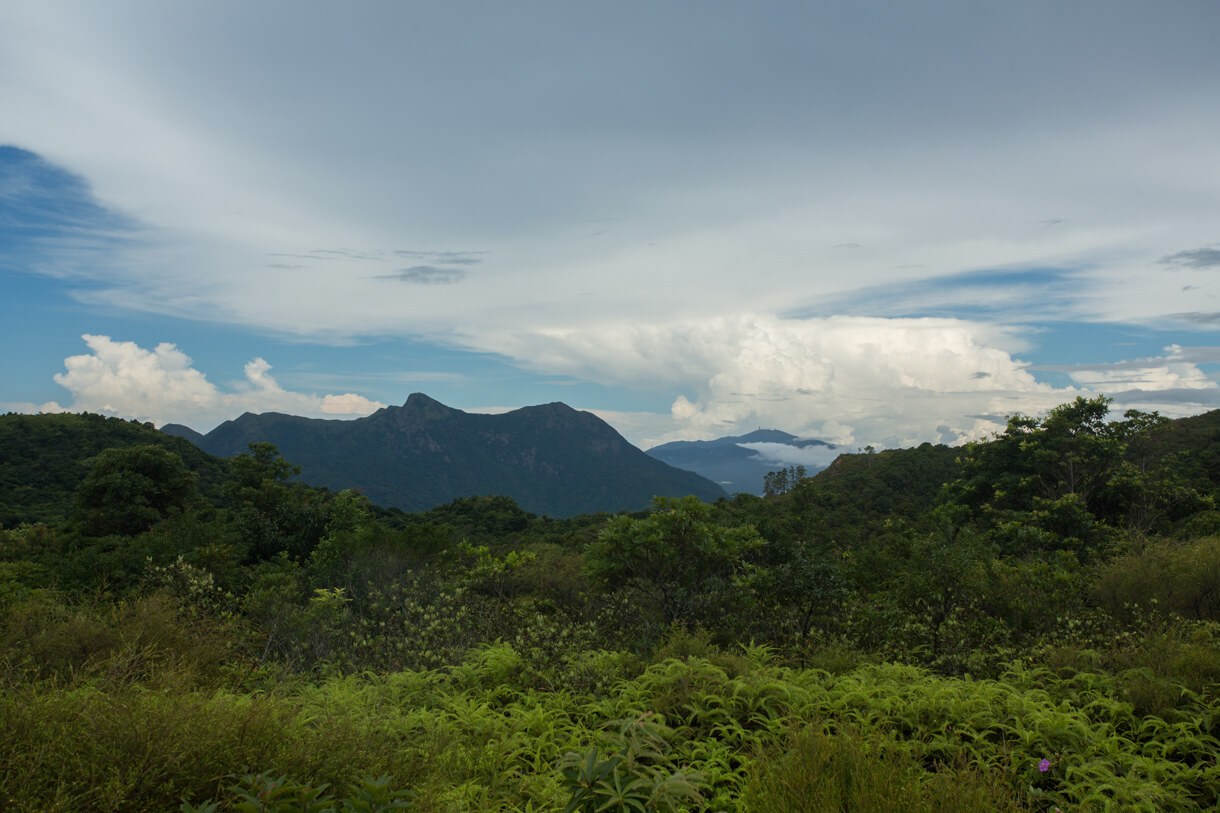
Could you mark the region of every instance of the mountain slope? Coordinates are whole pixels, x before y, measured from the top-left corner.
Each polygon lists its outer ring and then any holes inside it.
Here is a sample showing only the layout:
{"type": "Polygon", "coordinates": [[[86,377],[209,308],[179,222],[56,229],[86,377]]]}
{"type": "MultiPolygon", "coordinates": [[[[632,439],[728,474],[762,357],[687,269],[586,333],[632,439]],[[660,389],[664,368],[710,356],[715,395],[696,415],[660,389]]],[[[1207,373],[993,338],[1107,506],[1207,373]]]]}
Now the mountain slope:
{"type": "MultiPolygon", "coordinates": [[[[764,477],[767,473],[785,468],[790,464],[762,457],[758,449],[747,448],[741,444],[771,444],[791,447],[798,450],[819,447],[829,450],[835,447],[820,440],[802,440],[793,435],[777,430],[760,429],[742,436],[725,437],[708,441],[680,441],[663,444],[647,450],[647,454],[675,467],[695,472],[721,485],[730,493],[746,492],[756,494],[763,494],[764,477]]],[[[828,454],[826,464],[804,464],[811,475],[829,463],[832,456],[828,454]]]]}
{"type": "MultiPolygon", "coordinates": [[[[559,403],[528,407],[499,415],[474,414],[451,408],[417,392],[401,407],[387,407],[357,421],[312,419],[275,413],[247,414],[218,426],[199,441],[201,449],[222,457],[244,453],[249,443],[264,441],[276,444],[284,458],[302,467],[302,480],[333,489],[358,488],[376,504],[419,512],[464,496],[494,494],[512,497],[526,511],[559,517],[601,511],[637,510],[646,507],[654,495],[679,496],[692,494],[709,501],[726,495],[722,488],[695,474],[670,467],[633,447],[600,418],[559,403]]],[[[181,427],[166,427],[167,431],[182,434],[181,427]]]]}

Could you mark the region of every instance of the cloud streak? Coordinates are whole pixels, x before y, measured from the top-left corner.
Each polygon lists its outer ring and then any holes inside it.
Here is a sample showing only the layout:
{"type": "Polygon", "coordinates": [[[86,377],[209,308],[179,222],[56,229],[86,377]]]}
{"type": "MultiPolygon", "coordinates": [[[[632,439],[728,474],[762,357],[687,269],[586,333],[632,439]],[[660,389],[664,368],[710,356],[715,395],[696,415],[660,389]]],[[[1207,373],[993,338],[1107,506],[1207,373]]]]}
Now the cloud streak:
{"type": "Polygon", "coordinates": [[[443,268],[426,265],[419,265],[400,270],[384,278],[396,279],[403,282],[424,285],[451,285],[462,281],[468,273],[462,268],[443,268]]]}
{"type": "Polygon", "coordinates": [[[1220,268],[1220,248],[1209,247],[1178,252],[1164,257],[1157,262],[1163,265],[1199,269],[1220,268]]]}

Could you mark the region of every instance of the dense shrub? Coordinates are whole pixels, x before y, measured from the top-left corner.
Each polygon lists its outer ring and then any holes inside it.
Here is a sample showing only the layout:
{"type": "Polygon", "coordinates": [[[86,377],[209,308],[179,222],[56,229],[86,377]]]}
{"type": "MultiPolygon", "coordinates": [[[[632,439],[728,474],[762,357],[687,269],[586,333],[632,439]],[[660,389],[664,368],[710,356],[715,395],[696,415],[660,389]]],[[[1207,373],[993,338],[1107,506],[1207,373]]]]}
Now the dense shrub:
{"type": "Polygon", "coordinates": [[[1130,619],[1138,605],[1148,609],[1154,605],[1162,611],[1175,613],[1188,618],[1220,621],[1220,535],[1183,542],[1152,540],[1143,549],[1118,558],[1100,569],[1094,592],[1101,605],[1118,617],[1130,619]]]}

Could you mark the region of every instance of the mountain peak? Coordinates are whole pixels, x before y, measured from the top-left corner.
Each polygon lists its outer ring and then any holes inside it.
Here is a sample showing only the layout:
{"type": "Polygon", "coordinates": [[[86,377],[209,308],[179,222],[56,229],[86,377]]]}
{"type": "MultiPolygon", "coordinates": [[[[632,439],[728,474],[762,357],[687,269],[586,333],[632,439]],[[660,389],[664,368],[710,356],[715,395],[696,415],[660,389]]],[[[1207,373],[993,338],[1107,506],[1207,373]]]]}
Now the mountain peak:
{"type": "Polygon", "coordinates": [[[409,395],[402,409],[413,415],[417,415],[424,419],[432,420],[443,419],[456,414],[466,414],[460,410],[447,406],[423,393],[417,392],[409,395]]]}
{"type": "Polygon", "coordinates": [[[446,409],[452,409],[422,392],[410,393],[403,407],[425,408],[434,406],[446,409]]]}

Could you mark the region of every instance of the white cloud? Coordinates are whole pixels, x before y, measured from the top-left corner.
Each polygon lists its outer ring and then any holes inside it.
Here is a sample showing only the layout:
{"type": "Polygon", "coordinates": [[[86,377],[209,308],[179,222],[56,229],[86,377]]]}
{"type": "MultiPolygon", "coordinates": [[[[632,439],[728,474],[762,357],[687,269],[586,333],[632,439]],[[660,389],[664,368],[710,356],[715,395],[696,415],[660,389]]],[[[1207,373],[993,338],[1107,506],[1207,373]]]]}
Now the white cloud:
{"type": "Polygon", "coordinates": [[[827,467],[837,457],[844,452],[854,452],[854,449],[831,448],[823,446],[815,446],[799,447],[782,443],[759,442],[757,443],[739,443],[738,446],[756,452],[761,459],[785,466],[803,465],[810,469],[821,469],[827,467]]]}
{"type": "Polygon", "coordinates": [[[107,336],[86,334],[82,337],[92,353],[65,358],[66,372],[54,375],[54,380],[73,394],[72,403],[67,407],[51,404],[56,410],[87,411],[152,421],[157,424],[184,423],[200,431],[207,431],[217,424],[245,412],[276,411],[315,417],[338,414],[366,415],[385,405],[352,393],[322,396],[288,391],[282,388],[270,373],[271,365],[260,357],[245,364],[245,380],[236,392],[222,392],[192,365],[191,359],[170,343],[161,343],[151,352],[132,342],[116,341],[107,336]]]}
{"type": "Polygon", "coordinates": [[[1066,373],[1077,385],[1098,391],[1142,391],[1150,393],[1179,390],[1217,390],[1217,383],[1197,366],[1201,364],[1213,364],[1220,361],[1220,348],[1208,347],[1184,347],[1174,344],[1163,348],[1164,356],[1091,364],[1043,366],[1039,369],[1066,373]]]}
{"type": "Polygon", "coordinates": [[[62,406],[54,401],[39,404],[31,402],[0,402],[0,409],[13,412],[27,414],[48,414],[70,412],[71,410],[62,406]]]}
{"type": "Polygon", "coordinates": [[[119,414],[144,419],[185,408],[194,409],[213,407],[219,399],[219,393],[202,373],[192,368],[190,359],[172,344],[162,342],[151,352],[131,342],[115,342],[106,336],[86,334],[82,337],[92,353],[67,357],[63,362],[68,372],[56,374],[54,380],[74,394],[73,409],[119,414]]]}
{"type": "Polygon", "coordinates": [[[1138,404],[1174,416],[1197,412],[1200,406],[1220,401],[1220,388],[1198,365],[1219,356],[1214,349],[1167,347],[1165,357],[1094,366],[1041,368],[1068,372],[1074,386],[1055,387],[1037,380],[1026,363],[1013,354],[1027,344],[1016,330],[966,320],[847,317],[788,319],[771,316],[727,316],[714,319],[653,324],[590,325],[580,329],[496,332],[469,339],[473,344],[509,355],[524,366],[613,385],[677,390],[667,422],[635,420],[626,433],[645,447],[670,440],[699,439],[743,433],[762,425],[852,448],[866,443],[887,449],[950,438],[962,441],[988,436],[1012,413],[1036,414],[1081,395],[1114,394],[1120,404],[1138,404]]]}
{"type": "Polygon", "coordinates": [[[891,447],[939,437],[938,427],[947,423],[963,437],[976,437],[992,430],[996,424],[985,416],[1045,408],[1075,396],[1077,390],[1052,388],[1039,382],[1006,347],[1021,347],[1021,337],[1011,331],[964,320],[837,317],[818,319],[787,319],[771,316],[728,316],[715,319],[646,325],[618,324],[580,329],[491,333],[478,339],[482,346],[510,355],[521,364],[590,380],[635,387],[664,386],[680,392],[671,406],[672,429],[656,441],[724,436],[764,425],[841,444],[870,443],[891,447]]]}
{"type": "Polygon", "coordinates": [[[330,414],[367,415],[385,407],[383,403],[372,401],[363,396],[352,393],[347,393],[340,395],[326,395],[322,400],[320,408],[323,413],[330,414]]]}

